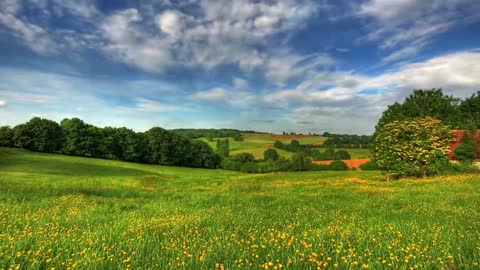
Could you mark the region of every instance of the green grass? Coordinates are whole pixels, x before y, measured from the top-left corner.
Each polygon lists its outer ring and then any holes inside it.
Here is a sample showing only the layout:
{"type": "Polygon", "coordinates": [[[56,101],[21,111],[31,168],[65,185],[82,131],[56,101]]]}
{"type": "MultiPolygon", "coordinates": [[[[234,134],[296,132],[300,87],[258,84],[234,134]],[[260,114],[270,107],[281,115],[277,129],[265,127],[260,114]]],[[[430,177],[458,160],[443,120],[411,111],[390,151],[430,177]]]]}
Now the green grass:
{"type": "MultiPolygon", "coordinates": [[[[352,149],[350,148],[346,149],[342,148],[335,148],[334,147],[335,151],[341,150],[345,150],[350,153],[351,159],[357,159],[370,158],[371,156],[371,150],[369,149],[364,149],[356,148],[352,149]]],[[[320,151],[324,151],[325,148],[321,148],[320,151]]]]}
{"type": "Polygon", "coordinates": [[[476,175],[462,175],[415,180],[385,182],[379,172],[314,172],[255,175],[219,170],[195,169],[147,165],[37,153],[0,147],[0,269],[18,268],[27,269],[128,269],[252,269],[267,268],[310,269],[325,268],[352,269],[407,269],[412,266],[421,269],[478,269],[480,258],[480,177],[476,175]]]}

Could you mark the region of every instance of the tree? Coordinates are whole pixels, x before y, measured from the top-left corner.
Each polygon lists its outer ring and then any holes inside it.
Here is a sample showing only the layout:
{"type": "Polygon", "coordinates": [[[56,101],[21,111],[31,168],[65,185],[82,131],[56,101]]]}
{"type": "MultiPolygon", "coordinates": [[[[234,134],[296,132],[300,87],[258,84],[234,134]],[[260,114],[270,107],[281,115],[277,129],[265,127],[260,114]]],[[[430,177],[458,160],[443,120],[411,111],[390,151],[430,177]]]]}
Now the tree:
{"type": "Polygon", "coordinates": [[[475,129],[480,129],[480,91],[477,92],[477,93],[466,99],[460,104],[458,109],[459,111],[459,118],[465,125],[461,126],[461,128],[467,128],[468,126],[473,124],[475,129]]]}
{"type": "Polygon", "coordinates": [[[312,161],[310,158],[306,156],[302,153],[298,153],[294,155],[293,155],[291,159],[291,166],[290,170],[295,171],[303,171],[307,170],[312,163],[312,161]]]}
{"type": "Polygon", "coordinates": [[[242,163],[251,162],[255,162],[255,157],[250,153],[240,153],[232,157],[233,160],[238,161],[242,163]]]}
{"type": "Polygon", "coordinates": [[[335,152],[335,158],[333,159],[338,160],[347,160],[351,159],[351,157],[349,153],[345,150],[339,150],[335,152]]]}
{"type": "Polygon", "coordinates": [[[269,161],[267,160],[276,161],[279,157],[279,155],[275,149],[272,149],[270,148],[264,151],[264,160],[269,161]]]}
{"type": "Polygon", "coordinates": [[[16,146],[33,151],[46,152],[56,152],[60,150],[62,146],[62,131],[58,123],[47,119],[43,119],[38,117],[31,118],[31,120],[24,124],[17,125],[14,129],[14,133],[13,140],[16,146]]]}
{"type": "Polygon", "coordinates": [[[100,134],[101,130],[98,128],[88,124],[78,118],[63,119],[60,123],[64,138],[64,143],[62,151],[64,154],[92,157],[102,157],[104,153],[100,153],[100,141],[103,137],[103,134],[100,134]]]}
{"type": "Polygon", "coordinates": [[[325,160],[334,160],[335,158],[335,150],[331,148],[326,148],[323,154],[324,161],[325,160]]]}
{"type": "Polygon", "coordinates": [[[9,147],[14,146],[13,140],[14,134],[13,129],[8,126],[3,126],[1,127],[0,128],[0,146],[9,147]]]}
{"type": "Polygon", "coordinates": [[[460,103],[460,99],[450,96],[444,95],[442,89],[433,89],[429,90],[415,90],[402,104],[396,103],[389,106],[386,111],[384,111],[376,127],[376,133],[385,125],[396,120],[400,120],[416,118],[431,117],[443,121],[444,124],[454,127],[458,126],[459,117],[458,114],[458,107],[460,103]]]}
{"type": "Polygon", "coordinates": [[[280,141],[275,141],[274,143],[274,147],[278,149],[285,149],[285,144],[280,141]]]}
{"type": "Polygon", "coordinates": [[[380,168],[397,176],[402,176],[406,175],[415,176],[424,176],[436,173],[432,168],[435,163],[445,161],[449,152],[449,144],[451,136],[448,126],[444,125],[442,121],[431,117],[425,117],[406,120],[396,120],[382,126],[377,132],[374,143],[373,156],[380,168]]]}
{"type": "Polygon", "coordinates": [[[340,160],[334,160],[329,166],[328,164],[328,168],[329,170],[338,171],[345,171],[349,170],[349,169],[348,165],[344,162],[340,160]]]}
{"type": "Polygon", "coordinates": [[[468,131],[470,130],[465,130],[463,133],[461,144],[455,148],[454,153],[454,157],[458,159],[463,162],[470,163],[474,161],[477,157],[477,145],[475,135],[476,132],[468,131]]]}
{"type": "Polygon", "coordinates": [[[216,154],[217,154],[222,158],[227,158],[229,155],[229,142],[228,138],[223,140],[219,139],[217,141],[216,154]]]}

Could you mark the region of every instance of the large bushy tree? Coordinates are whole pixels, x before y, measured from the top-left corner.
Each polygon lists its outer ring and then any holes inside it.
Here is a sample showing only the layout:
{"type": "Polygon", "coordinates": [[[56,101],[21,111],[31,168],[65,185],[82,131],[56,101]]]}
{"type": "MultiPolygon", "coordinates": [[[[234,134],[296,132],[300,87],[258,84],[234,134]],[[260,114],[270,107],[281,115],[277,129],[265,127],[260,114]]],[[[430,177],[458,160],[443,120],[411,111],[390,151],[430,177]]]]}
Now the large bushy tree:
{"type": "Polygon", "coordinates": [[[13,146],[14,144],[13,138],[14,134],[13,129],[8,126],[1,126],[0,129],[0,146],[9,147],[13,146]]]}
{"type": "Polygon", "coordinates": [[[104,155],[105,147],[101,143],[103,139],[103,135],[101,130],[94,126],[88,124],[78,118],[73,118],[69,119],[65,119],[61,121],[61,126],[63,133],[64,138],[63,153],[71,155],[85,156],[92,157],[103,157],[104,155]]]}
{"type": "Polygon", "coordinates": [[[416,90],[408,97],[407,97],[403,103],[395,103],[389,106],[386,111],[384,111],[376,127],[376,132],[385,125],[394,121],[408,119],[426,117],[431,117],[443,121],[443,123],[452,127],[457,127],[459,124],[458,107],[461,101],[460,99],[451,96],[445,95],[441,89],[422,90],[416,90]]]}
{"type": "Polygon", "coordinates": [[[449,145],[451,138],[450,130],[448,126],[444,125],[442,121],[431,117],[419,118],[393,121],[382,126],[377,131],[373,153],[374,159],[381,169],[399,176],[403,176],[407,175],[414,176],[424,176],[436,173],[438,168],[436,164],[446,161],[449,150],[449,145]]]}
{"type": "Polygon", "coordinates": [[[17,125],[14,129],[14,134],[13,139],[15,146],[34,151],[45,152],[56,152],[61,150],[63,140],[62,131],[58,123],[47,119],[43,119],[38,117],[31,118],[31,120],[24,124],[17,125]]]}

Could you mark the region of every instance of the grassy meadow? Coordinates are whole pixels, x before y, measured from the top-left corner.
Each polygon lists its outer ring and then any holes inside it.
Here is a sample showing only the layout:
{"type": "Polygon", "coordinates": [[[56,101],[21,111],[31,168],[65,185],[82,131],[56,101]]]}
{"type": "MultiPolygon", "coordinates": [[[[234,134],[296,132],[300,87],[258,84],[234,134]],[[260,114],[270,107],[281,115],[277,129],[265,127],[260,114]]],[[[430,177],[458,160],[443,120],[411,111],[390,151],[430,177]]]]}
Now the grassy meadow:
{"type": "MultiPolygon", "coordinates": [[[[298,140],[302,144],[313,144],[326,141],[329,138],[321,136],[297,135],[262,134],[243,134],[244,141],[236,141],[232,138],[228,138],[229,140],[230,154],[233,155],[246,152],[253,154],[256,159],[262,159],[265,150],[269,148],[273,148],[273,143],[278,140],[288,144],[292,140],[298,140]]],[[[367,158],[371,157],[371,151],[368,149],[342,149],[349,152],[352,159],[367,158]]],[[[289,159],[294,153],[280,149],[275,149],[279,155],[289,159]]],[[[206,138],[199,139],[206,142],[214,149],[216,149],[216,139],[210,141],[206,138]]],[[[324,148],[319,148],[320,151],[324,151],[324,148]]],[[[341,150],[341,148],[335,148],[335,150],[341,150]]]]}
{"type": "Polygon", "coordinates": [[[149,165],[28,152],[23,150],[0,148],[0,269],[301,269],[478,269],[480,260],[480,177],[476,175],[461,175],[385,182],[380,172],[311,172],[256,175],[219,170],[195,169],[149,165]]]}

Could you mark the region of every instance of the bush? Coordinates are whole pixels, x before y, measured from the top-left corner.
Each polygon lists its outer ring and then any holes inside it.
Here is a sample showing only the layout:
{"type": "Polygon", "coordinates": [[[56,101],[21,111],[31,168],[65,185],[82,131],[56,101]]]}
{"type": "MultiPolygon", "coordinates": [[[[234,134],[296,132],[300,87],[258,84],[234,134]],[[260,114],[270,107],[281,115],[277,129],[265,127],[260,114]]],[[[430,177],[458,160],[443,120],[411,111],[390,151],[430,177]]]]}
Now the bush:
{"type": "Polygon", "coordinates": [[[231,158],[234,160],[242,163],[251,162],[255,162],[255,157],[250,153],[240,153],[235,155],[231,158]]]}
{"type": "Polygon", "coordinates": [[[279,157],[279,155],[275,149],[270,149],[272,148],[265,150],[264,155],[264,160],[271,160],[276,161],[279,157]]]}
{"type": "Polygon", "coordinates": [[[364,171],[373,171],[380,170],[379,166],[374,161],[370,161],[366,163],[365,163],[361,165],[360,164],[360,169],[364,171]]]}
{"type": "Polygon", "coordinates": [[[334,171],[348,171],[349,169],[348,165],[344,162],[340,160],[335,160],[329,165],[328,169],[334,171]]]}
{"type": "Polygon", "coordinates": [[[274,146],[275,148],[280,149],[285,149],[285,144],[280,141],[275,141],[274,146]]]}
{"type": "Polygon", "coordinates": [[[468,131],[466,129],[463,133],[462,142],[455,150],[454,153],[454,157],[463,162],[469,163],[473,162],[477,158],[478,152],[476,140],[475,136],[474,131],[468,131]]]}
{"type": "Polygon", "coordinates": [[[347,160],[351,159],[351,157],[349,153],[347,151],[343,150],[338,150],[340,151],[335,152],[335,158],[333,159],[338,160],[347,160]]]}
{"type": "Polygon", "coordinates": [[[377,131],[375,138],[375,142],[373,156],[380,168],[398,177],[405,176],[425,176],[437,173],[429,167],[433,165],[437,162],[447,160],[447,155],[449,152],[449,144],[451,135],[447,126],[443,125],[442,121],[429,117],[404,120],[399,120],[386,124],[377,131]]]}
{"type": "Polygon", "coordinates": [[[312,160],[308,157],[306,157],[303,153],[299,153],[292,156],[290,168],[291,171],[303,171],[307,170],[312,162],[312,160]]]}
{"type": "Polygon", "coordinates": [[[475,144],[468,143],[464,143],[462,144],[461,144],[457,147],[456,148],[454,152],[454,157],[463,162],[471,163],[472,162],[476,159],[477,155],[477,151],[476,146],[475,144]]]}

